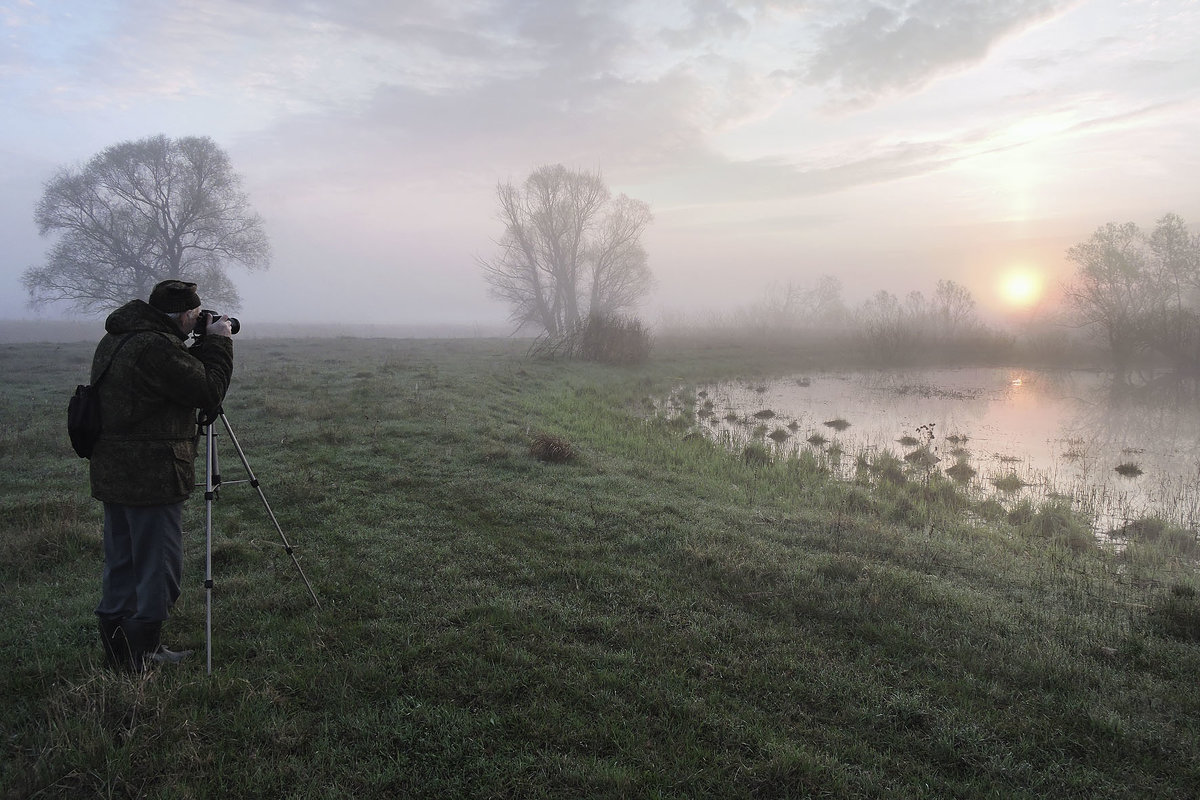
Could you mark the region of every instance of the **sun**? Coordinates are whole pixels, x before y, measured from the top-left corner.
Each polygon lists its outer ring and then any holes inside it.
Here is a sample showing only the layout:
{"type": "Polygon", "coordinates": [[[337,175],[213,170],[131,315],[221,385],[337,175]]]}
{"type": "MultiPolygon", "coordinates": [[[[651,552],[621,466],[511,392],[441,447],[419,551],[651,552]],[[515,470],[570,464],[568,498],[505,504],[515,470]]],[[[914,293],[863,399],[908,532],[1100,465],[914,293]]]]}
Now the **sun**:
{"type": "Polygon", "coordinates": [[[1013,308],[1024,309],[1033,306],[1040,299],[1043,289],[1043,281],[1041,275],[1034,270],[1027,268],[1021,267],[1010,270],[1003,275],[1000,282],[1000,293],[1006,303],[1013,308]]]}

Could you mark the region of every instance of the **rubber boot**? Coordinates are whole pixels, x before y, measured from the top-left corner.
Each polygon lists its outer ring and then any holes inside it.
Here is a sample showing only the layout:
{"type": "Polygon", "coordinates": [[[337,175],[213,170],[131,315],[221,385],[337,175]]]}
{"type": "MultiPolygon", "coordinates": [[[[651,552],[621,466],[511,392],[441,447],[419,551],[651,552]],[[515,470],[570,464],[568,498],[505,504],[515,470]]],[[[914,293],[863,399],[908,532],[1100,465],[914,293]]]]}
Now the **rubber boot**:
{"type": "Polygon", "coordinates": [[[178,664],[193,653],[189,651],[172,651],[161,645],[161,635],[162,621],[127,620],[122,621],[121,626],[129,642],[132,667],[135,672],[141,672],[152,664],[163,663],[178,664]]]}
{"type": "Polygon", "coordinates": [[[122,620],[113,618],[98,617],[98,624],[103,653],[106,667],[119,671],[127,671],[131,669],[132,663],[129,644],[122,627],[122,620]]]}

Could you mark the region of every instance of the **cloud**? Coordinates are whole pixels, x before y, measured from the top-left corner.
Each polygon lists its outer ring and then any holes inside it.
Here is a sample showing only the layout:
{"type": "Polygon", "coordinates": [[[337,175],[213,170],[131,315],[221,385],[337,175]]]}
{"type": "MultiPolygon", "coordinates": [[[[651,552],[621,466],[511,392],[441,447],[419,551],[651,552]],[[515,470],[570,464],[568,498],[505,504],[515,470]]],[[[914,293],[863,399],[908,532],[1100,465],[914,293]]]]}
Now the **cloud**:
{"type": "MultiPolygon", "coordinates": [[[[778,91],[732,65],[712,58],[706,64],[723,84],[713,87],[713,77],[685,58],[671,63],[656,74],[642,75],[625,70],[623,60],[637,38],[615,3],[603,7],[612,13],[586,13],[575,4],[545,3],[505,5],[516,13],[502,15],[495,5],[473,18],[454,20],[455,25],[491,31],[492,40],[459,54],[459,44],[450,45],[451,56],[473,59],[471,71],[483,77],[434,88],[399,74],[380,76],[367,97],[353,109],[319,109],[283,116],[259,135],[247,137],[247,146],[257,146],[268,159],[279,142],[299,150],[298,165],[335,162],[349,184],[357,180],[359,171],[430,174],[446,169],[487,168],[494,179],[511,170],[524,171],[540,163],[559,161],[603,168],[669,162],[695,149],[711,127],[753,111],[760,92],[778,91]]],[[[410,40],[390,26],[380,24],[395,48],[409,47],[410,40]]],[[[380,22],[361,17],[351,20],[342,15],[337,23],[355,29],[380,22]]],[[[441,46],[431,65],[448,58],[441,46]]],[[[443,30],[442,40],[455,39],[443,30]]]]}
{"type": "Polygon", "coordinates": [[[981,62],[998,42],[1058,14],[1073,5],[1075,0],[1016,0],[1007,4],[988,0],[900,0],[889,3],[859,0],[843,5],[842,19],[821,29],[815,49],[800,76],[809,84],[828,85],[852,104],[865,104],[889,94],[916,91],[940,75],[981,62]]]}
{"type": "Polygon", "coordinates": [[[694,47],[711,41],[724,39],[749,31],[751,23],[743,11],[738,7],[743,4],[727,2],[723,0],[692,0],[685,10],[685,22],[677,27],[666,27],[661,33],[663,40],[674,47],[694,47]]]}
{"type": "Polygon", "coordinates": [[[1154,122],[1190,116],[1196,100],[1144,104],[1136,108],[1114,111],[1103,105],[1087,105],[1091,113],[1081,114],[1074,101],[1083,104],[1084,98],[1066,98],[1036,118],[1019,111],[933,137],[897,140],[889,135],[850,140],[825,155],[797,160],[777,156],[741,160],[731,159],[712,152],[690,154],[684,168],[664,168],[648,188],[668,207],[685,208],[701,206],[733,208],[741,204],[819,197],[862,187],[877,186],[941,171],[972,160],[1044,146],[1053,140],[1079,141],[1073,147],[1084,147],[1082,140],[1095,135],[1125,129],[1145,129],[1154,122]]]}
{"type": "Polygon", "coordinates": [[[474,186],[522,176],[538,164],[560,162],[599,169],[629,184],[666,185],[658,171],[712,197],[806,196],[933,171],[962,156],[948,129],[968,126],[961,101],[941,113],[942,132],[921,131],[902,112],[869,120],[898,130],[895,138],[873,140],[852,123],[841,127],[857,144],[839,149],[837,159],[819,163],[802,152],[822,139],[815,110],[824,95],[862,107],[890,94],[916,91],[937,77],[981,61],[997,43],[1063,11],[1071,0],[697,0],[566,3],[556,0],[410,0],[401,4],[376,0],[220,0],[165,4],[150,0],[106,3],[84,20],[59,11],[46,35],[59,34],[54,57],[37,62],[38,74],[52,74],[57,91],[44,92],[66,116],[82,103],[120,110],[127,127],[144,119],[172,133],[206,133],[229,147],[239,165],[252,164],[258,180],[322,192],[455,181],[474,186]],[[752,148],[721,150],[735,134],[770,118],[789,103],[795,136],[771,136],[763,158],[747,157],[752,148]]]}
{"type": "Polygon", "coordinates": [[[513,38],[510,19],[497,20],[492,4],[458,4],[448,11],[439,4],[361,2],[292,4],[265,0],[238,2],[227,0],[166,5],[146,0],[132,0],[83,13],[29,14],[16,58],[0,60],[18,65],[37,64],[37,74],[25,67],[25,75],[52,83],[56,90],[44,95],[41,104],[65,111],[82,104],[93,109],[145,106],[156,101],[183,101],[207,96],[233,107],[251,102],[259,108],[258,117],[316,110],[344,111],[369,98],[380,84],[401,84],[429,92],[450,91],[539,69],[545,59],[537,48],[513,38]]]}
{"type": "Polygon", "coordinates": [[[708,201],[731,205],[816,196],[833,193],[856,187],[885,183],[942,169],[963,158],[964,154],[955,141],[912,141],[889,144],[877,143],[858,156],[841,159],[825,164],[799,164],[776,157],[734,161],[712,154],[703,165],[695,163],[685,171],[664,173],[660,178],[661,186],[654,189],[666,203],[685,206],[708,201]]]}

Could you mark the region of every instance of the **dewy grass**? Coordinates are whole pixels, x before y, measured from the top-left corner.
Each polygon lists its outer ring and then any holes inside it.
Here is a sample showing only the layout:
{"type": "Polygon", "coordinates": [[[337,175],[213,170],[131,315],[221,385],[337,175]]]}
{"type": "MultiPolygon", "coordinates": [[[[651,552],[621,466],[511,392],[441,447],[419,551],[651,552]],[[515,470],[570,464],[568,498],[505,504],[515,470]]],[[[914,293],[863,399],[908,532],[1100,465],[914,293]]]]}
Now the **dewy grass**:
{"type": "MultiPolygon", "coordinates": [[[[205,676],[202,659],[136,679],[103,672],[92,613],[98,588],[100,509],[86,494],[86,464],[73,456],[61,424],[68,390],[84,379],[92,345],[0,345],[0,530],[3,765],[0,796],[561,797],[1192,797],[1200,780],[1200,645],[1194,640],[1196,561],[1173,537],[1148,525],[1126,548],[1071,548],[1069,516],[1029,504],[1020,514],[966,502],[952,482],[921,473],[892,454],[858,454],[849,480],[834,480],[825,456],[809,447],[786,457],[749,460],[700,434],[694,399],[667,415],[654,404],[680,380],[758,379],[819,368],[817,353],[661,342],[647,364],[631,368],[528,359],[524,341],[237,340],[238,363],[225,410],[321,601],[314,607],[252,489],[227,485],[215,505],[214,675],[205,676]],[[528,448],[540,430],[571,443],[571,460],[543,463],[528,448]]],[[[173,645],[204,649],[203,502],[187,505],[185,592],[165,632],[173,645]]],[[[229,448],[222,449],[226,481],[241,472],[229,448]]]]}

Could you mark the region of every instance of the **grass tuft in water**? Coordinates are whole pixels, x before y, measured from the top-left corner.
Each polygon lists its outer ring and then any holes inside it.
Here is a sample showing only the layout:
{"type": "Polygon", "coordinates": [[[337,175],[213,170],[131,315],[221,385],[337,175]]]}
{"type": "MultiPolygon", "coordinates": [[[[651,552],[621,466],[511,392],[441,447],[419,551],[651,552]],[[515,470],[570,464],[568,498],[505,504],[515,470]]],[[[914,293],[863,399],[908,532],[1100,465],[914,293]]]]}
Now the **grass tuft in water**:
{"type": "Polygon", "coordinates": [[[1014,472],[1005,475],[992,478],[990,481],[994,487],[1003,492],[1008,493],[1014,493],[1029,485],[1019,476],[1014,472]]]}
{"type": "Polygon", "coordinates": [[[782,443],[791,437],[791,433],[783,427],[777,427],[767,436],[777,442],[782,443]]]}
{"type": "Polygon", "coordinates": [[[947,475],[959,483],[967,483],[977,474],[977,470],[964,460],[960,460],[946,470],[947,475]]]}
{"type": "Polygon", "coordinates": [[[1147,517],[1131,521],[1124,526],[1107,532],[1109,537],[1119,539],[1142,545],[1149,545],[1170,555],[1182,557],[1195,557],[1200,551],[1200,538],[1195,530],[1182,529],[1172,525],[1159,517],[1147,517]]]}
{"type": "Polygon", "coordinates": [[[920,447],[904,456],[904,461],[916,467],[923,469],[930,469],[942,460],[927,447],[920,447]]]}

